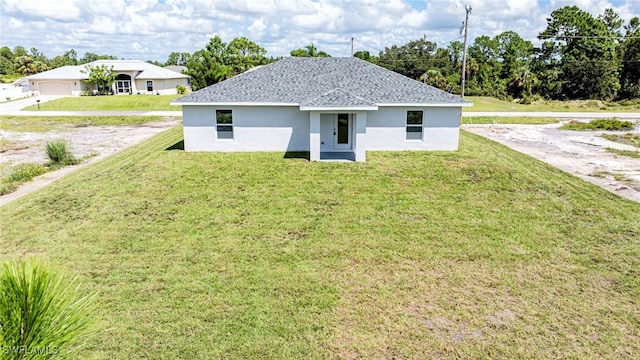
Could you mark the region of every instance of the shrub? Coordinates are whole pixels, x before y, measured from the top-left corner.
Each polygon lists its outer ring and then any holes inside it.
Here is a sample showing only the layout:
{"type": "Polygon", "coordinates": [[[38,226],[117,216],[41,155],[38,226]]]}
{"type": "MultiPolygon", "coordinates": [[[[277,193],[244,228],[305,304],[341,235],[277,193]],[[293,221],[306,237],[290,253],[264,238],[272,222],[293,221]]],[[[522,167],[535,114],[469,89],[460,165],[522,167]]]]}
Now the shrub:
{"type": "Polygon", "coordinates": [[[44,165],[40,164],[30,163],[26,163],[24,164],[20,164],[14,167],[9,175],[5,179],[6,182],[16,182],[20,183],[32,180],[35,177],[48,172],[44,165]]]}
{"type": "Polygon", "coordinates": [[[82,294],[77,278],[70,278],[49,270],[39,262],[29,262],[13,263],[5,262],[0,270],[0,345],[7,359],[41,359],[67,355],[78,349],[83,343],[86,331],[90,323],[90,316],[93,311],[93,298],[82,294]]]}
{"type": "Polygon", "coordinates": [[[78,162],[69,149],[68,144],[65,140],[55,140],[47,142],[46,147],[47,154],[52,163],[56,165],[70,165],[75,164],[78,162]]]}
{"type": "Polygon", "coordinates": [[[177,93],[180,95],[185,95],[187,92],[187,87],[184,85],[179,85],[175,88],[177,88],[177,93]]]}
{"type": "Polygon", "coordinates": [[[587,123],[576,121],[571,121],[561,127],[561,129],[568,130],[610,130],[615,131],[622,130],[624,131],[633,129],[634,123],[630,121],[622,121],[614,118],[612,119],[596,119],[591,121],[587,123]]]}

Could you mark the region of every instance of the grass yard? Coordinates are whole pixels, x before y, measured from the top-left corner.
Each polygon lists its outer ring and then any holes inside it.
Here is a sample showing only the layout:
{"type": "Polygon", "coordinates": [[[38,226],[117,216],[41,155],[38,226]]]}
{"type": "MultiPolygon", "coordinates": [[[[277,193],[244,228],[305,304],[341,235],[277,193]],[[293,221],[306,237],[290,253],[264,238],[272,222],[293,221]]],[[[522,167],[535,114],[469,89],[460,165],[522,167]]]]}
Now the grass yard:
{"type": "Polygon", "coordinates": [[[510,112],[640,112],[640,99],[622,101],[620,102],[606,102],[594,100],[559,101],[549,100],[539,101],[529,105],[521,104],[497,99],[492,97],[474,96],[466,96],[465,99],[474,102],[474,106],[463,108],[463,111],[470,112],[483,112],[487,111],[510,112]]]}
{"type": "Polygon", "coordinates": [[[640,159],[640,151],[626,150],[622,150],[611,148],[606,148],[606,151],[613,153],[617,155],[626,156],[640,159]]]}
{"type": "MultiPolygon", "coordinates": [[[[182,107],[168,105],[172,101],[184,95],[121,95],[119,96],[93,96],[67,97],[40,104],[40,111],[116,111],[120,110],[125,111],[180,111],[182,107]]],[[[38,110],[38,106],[35,105],[24,108],[23,110],[38,110]]]]}
{"type": "Polygon", "coordinates": [[[173,146],[181,140],[181,129],[176,128],[68,176],[47,187],[3,207],[0,259],[41,257],[82,277],[90,290],[99,293],[100,312],[95,335],[82,358],[295,359],[378,358],[640,358],[640,206],[506,147],[463,131],[459,152],[370,152],[367,163],[314,163],[276,153],[186,153],[173,146]]]}
{"type": "Polygon", "coordinates": [[[630,145],[640,148],[640,134],[628,133],[623,134],[603,134],[602,137],[608,140],[621,143],[623,144],[630,145]]]}
{"type": "Polygon", "coordinates": [[[558,123],[560,121],[554,118],[536,117],[501,117],[482,116],[472,117],[462,117],[462,124],[529,124],[533,125],[558,123]]]}
{"type": "Polygon", "coordinates": [[[166,117],[154,116],[60,116],[56,117],[46,116],[10,116],[0,116],[0,130],[19,132],[46,132],[55,130],[66,129],[70,127],[100,126],[109,125],[136,125],[168,119],[166,117]]]}

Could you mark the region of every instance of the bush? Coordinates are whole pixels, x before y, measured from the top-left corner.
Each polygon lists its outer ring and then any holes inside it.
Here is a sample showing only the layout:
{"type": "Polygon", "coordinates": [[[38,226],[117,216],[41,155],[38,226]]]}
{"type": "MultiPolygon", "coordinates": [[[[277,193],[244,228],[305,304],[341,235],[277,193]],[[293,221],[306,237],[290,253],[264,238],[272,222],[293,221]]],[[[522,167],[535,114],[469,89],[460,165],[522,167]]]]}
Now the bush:
{"type": "Polygon", "coordinates": [[[24,164],[20,164],[14,167],[9,174],[1,179],[0,184],[0,195],[4,195],[15,191],[23,183],[30,181],[37,176],[46,173],[48,170],[43,164],[26,163],[24,164]]]}
{"type": "Polygon", "coordinates": [[[40,164],[30,163],[26,163],[24,164],[20,164],[14,167],[9,175],[5,179],[6,182],[24,182],[32,180],[35,177],[48,172],[44,165],[40,164]]]}
{"type": "Polygon", "coordinates": [[[78,280],[50,271],[38,262],[5,263],[0,270],[0,347],[7,359],[42,359],[68,355],[78,349],[86,338],[85,333],[90,323],[90,316],[93,311],[93,298],[81,293],[78,280]]]}
{"type": "Polygon", "coordinates": [[[185,95],[187,92],[187,87],[183,85],[179,85],[175,88],[177,88],[177,93],[180,95],[185,95]]]}
{"type": "Polygon", "coordinates": [[[46,147],[47,154],[52,163],[56,165],[72,165],[78,162],[69,149],[68,144],[65,140],[55,140],[47,142],[46,147]]]}
{"type": "Polygon", "coordinates": [[[614,118],[612,119],[596,119],[591,121],[587,123],[576,121],[571,121],[561,127],[561,129],[568,130],[606,130],[617,131],[621,130],[623,131],[632,130],[635,124],[630,121],[622,121],[614,118]]]}

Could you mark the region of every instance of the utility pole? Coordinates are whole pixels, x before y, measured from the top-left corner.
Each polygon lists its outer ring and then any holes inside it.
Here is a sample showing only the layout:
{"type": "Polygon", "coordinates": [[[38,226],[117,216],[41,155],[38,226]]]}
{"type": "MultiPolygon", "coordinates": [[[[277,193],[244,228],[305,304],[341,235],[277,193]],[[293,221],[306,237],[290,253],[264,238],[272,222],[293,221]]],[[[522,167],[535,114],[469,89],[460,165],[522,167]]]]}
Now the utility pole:
{"type": "Polygon", "coordinates": [[[464,98],[465,90],[466,66],[467,41],[468,27],[468,19],[472,9],[471,5],[466,5],[465,8],[466,13],[465,22],[463,23],[464,31],[463,57],[462,61],[461,78],[461,98],[464,98]]]}
{"type": "Polygon", "coordinates": [[[354,55],[354,37],[351,37],[351,57],[355,56],[354,55]]]}

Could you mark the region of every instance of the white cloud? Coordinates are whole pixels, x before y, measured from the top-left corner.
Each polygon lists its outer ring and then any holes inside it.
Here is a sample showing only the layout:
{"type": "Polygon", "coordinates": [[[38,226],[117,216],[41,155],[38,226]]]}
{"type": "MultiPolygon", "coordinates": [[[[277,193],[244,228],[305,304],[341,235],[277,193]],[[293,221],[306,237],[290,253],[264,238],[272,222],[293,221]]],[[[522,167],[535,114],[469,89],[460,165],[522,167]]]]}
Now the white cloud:
{"type": "Polygon", "coordinates": [[[387,46],[400,45],[423,36],[443,47],[450,41],[459,38],[458,30],[465,17],[464,5],[469,3],[473,7],[469,21],[470,43],[476,36],[485,35],[494,36],[506,30],[514,30],[526,39],[534,41],[538,33],[546,27],[546,19],[553,9],[574,4],[596,16],[615,2],[614,10],[625,20],[640,15],[640,2],[636,0],[560,0],[538,1],[508,0],[219,0],[2,0],[2,14],[0,21],[3,31],[3,45],[13,46],[36,47],[52,58],[73,47],[81,55],[87,51],[127,58],[150,59],[164,61],[171,51],[192,52],[203,48],[211,36],[220,35],[226,43],[239,36],[245,36],[266,48],[269,56],[287,55],[290,50],[304,46],[312,42],[320,49],[336,56],[347,56],[350,51],[349,38],[356,37],[356,50],[367,50],[373,53],[387,46]]]}
{"type": "Polygon", "coordinates": [[[81,18],[81,11],[76,5],[74,0],[59,0],[53,1],[31,0],[3,0],[2,9],[3,13],[20,17],[35,19],[52,19],[60,21],[79,21],[81,18]]]}

